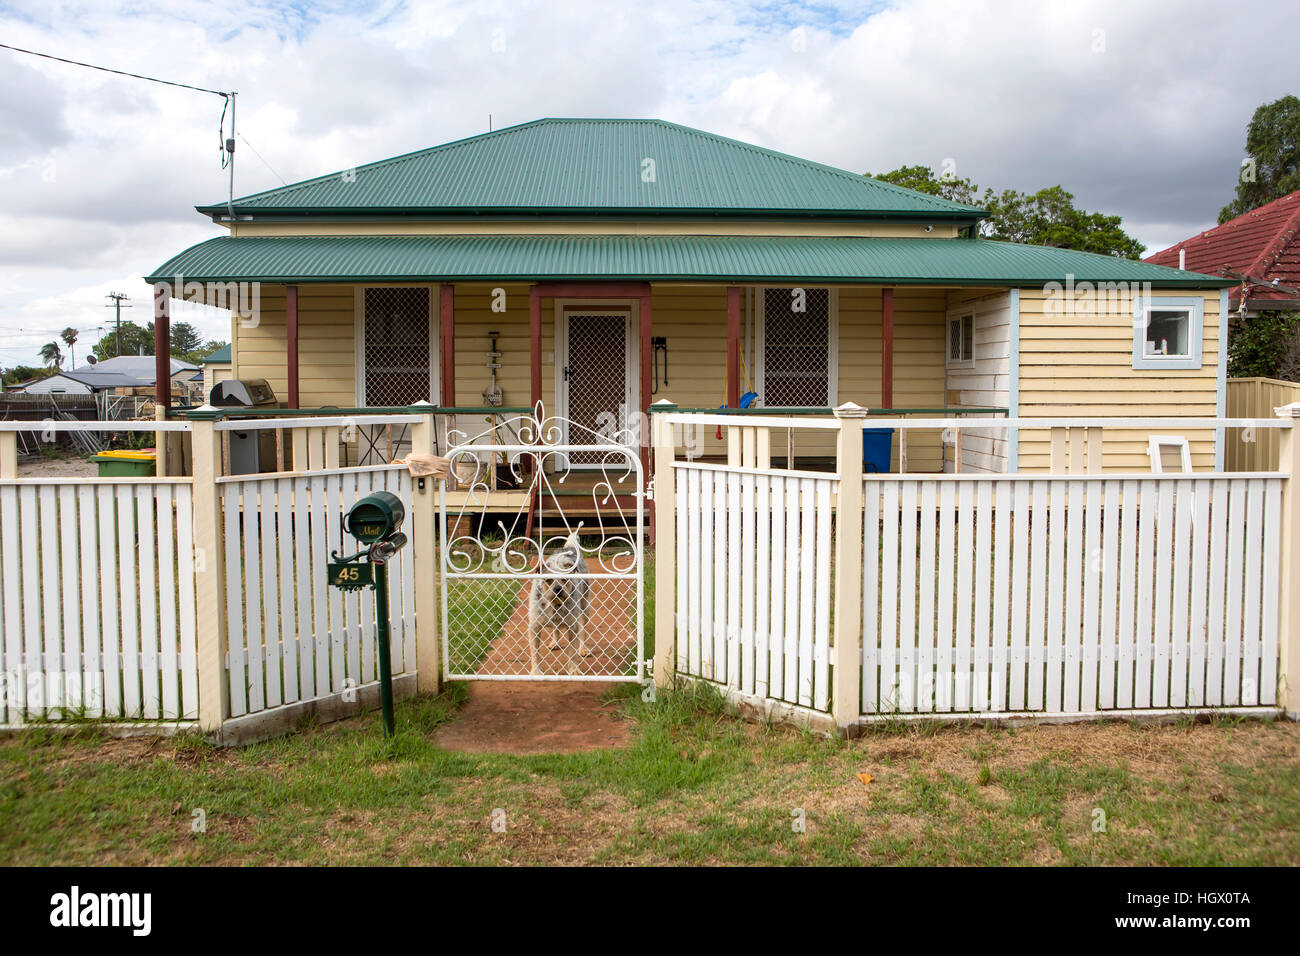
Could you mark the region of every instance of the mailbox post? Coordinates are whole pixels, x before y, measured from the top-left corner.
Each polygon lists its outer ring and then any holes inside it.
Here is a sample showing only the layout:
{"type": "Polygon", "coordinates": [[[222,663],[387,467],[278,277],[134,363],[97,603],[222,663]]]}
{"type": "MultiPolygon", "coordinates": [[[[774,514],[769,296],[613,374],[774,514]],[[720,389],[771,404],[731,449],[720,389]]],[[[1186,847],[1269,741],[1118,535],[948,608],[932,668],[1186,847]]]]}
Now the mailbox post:
{"type": "Polygon", "coordinates": [[[375,598],[381,706],[386,737],[395,734],[395,720],[393,707],[387,573],[387,563],[409,539],[400,529],[405,517],[405,510],[400,500],[389,492],[379,491],[360,499],[349,511],[344,521],[344,528],[365,547],[353,555],[341,557],[335,552],[328,567],[329,585],[346,589],[374,587],[375,598]]]}

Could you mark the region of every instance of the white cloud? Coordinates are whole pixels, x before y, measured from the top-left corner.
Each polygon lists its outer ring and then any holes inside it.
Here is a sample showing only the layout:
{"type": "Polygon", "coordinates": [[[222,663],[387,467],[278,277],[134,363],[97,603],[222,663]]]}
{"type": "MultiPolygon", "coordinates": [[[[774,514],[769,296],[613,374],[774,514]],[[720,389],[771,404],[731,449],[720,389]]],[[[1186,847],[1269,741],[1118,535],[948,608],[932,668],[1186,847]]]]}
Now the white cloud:
{"type": "MultiPolygon", "coordinates": [[[[1013,0],[920,0],[843,4],[616,0],[609,4],[449,0],[433,4],[331,0],[288,6],[267,0],[71,3],[13,0],[0,13],[4,42],[215,89],[239,90],[239,131],[275,171],[239,140],[236,191],[247,193],[484,131],[548,115],[659,116],[863,172],[954,159],[958,173],[987,186],[1032,189],[1061,182],[1088,208],[1124,215],[1126,226],[1154,249],[1210,224],[1231,191],[1249,116],[1257,105],[1293,91],[1293,68],[1286,56],[1251,57],[1224,30],[1220,8],[1207,0],[1154,5],[1108,0],[1063,5],[1013,0]]],[[[103,294],[124,283],[140,304],[150,301],[140,276],[188,244],[217,233],[191,207],[224,198],[227,178],[218,161],[219,98],[0,52],[0,357],[6,365],[36,352],[15,330],[101,322],[103,294]]],[[[1234,7],[1235,22],[1263,22],[1279,37],[1298,33],[1300,9],[1247,0],[1234,7]]]]}

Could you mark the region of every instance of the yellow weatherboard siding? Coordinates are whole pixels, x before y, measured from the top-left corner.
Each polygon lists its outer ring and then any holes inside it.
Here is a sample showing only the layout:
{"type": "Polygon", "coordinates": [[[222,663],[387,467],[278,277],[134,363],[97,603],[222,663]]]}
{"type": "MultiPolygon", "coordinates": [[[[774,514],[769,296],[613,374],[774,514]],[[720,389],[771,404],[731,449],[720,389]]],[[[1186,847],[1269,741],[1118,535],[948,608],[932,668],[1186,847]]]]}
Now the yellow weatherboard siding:
{"type": "MultiPolygon", "coordinates": [[[[1083,300],[1068,315],[1052,314],[1048,293],[1041,290],[1020,291],[1020,350],[1019,395],[1021,417],[1215,417],[1219,329],[1219,292],[1151,289],[1151,296],[1204,297],[1201,368],[1190,370],[1135,370],[1132,366],[1134,327],[1131,301],[1127,298],[1083,300]]],[[[1106,429],[1103,436],[1104,471],[1145,472],[1150,469],[1146,431],[1106,429]]],[[[1022,429],[1019,438],[1019,470],[1046,472],[1050,467],[1050,433],[1040,429],[1022,429]]],[[[1193,466],[1197,471],[1214,468],[1213,431],[1189,434],[1193,466]]]]}

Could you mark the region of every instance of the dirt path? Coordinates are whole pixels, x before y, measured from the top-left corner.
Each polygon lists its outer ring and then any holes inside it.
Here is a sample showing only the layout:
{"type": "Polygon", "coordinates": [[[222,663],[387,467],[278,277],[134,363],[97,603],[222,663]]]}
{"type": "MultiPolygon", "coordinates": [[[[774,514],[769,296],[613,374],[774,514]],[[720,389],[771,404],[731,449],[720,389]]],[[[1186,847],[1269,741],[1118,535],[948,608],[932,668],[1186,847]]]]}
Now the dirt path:
{"type": "MultiPolygon", "coordinates": [[[[593,579],[591,583],[591,607],[586,640],[587,656],[579,656],[577,646],[571,646],[566,637],[543,630],[538,642],[538,667],[543,675],[618,675],[628,673],[634,665],[636,650],[635,628],[634,581],[622,579],[593,579]]],[[[480,674],[498,676],[525,676],[531,673],[530,640],[528,630],[528,606],[531,580],[521,584],[514,611],[493,643],[479,669],[480,674]]],[[[602,570],[595,558],[588,558],[588,569],[595,572],[602,570]]]]}
{"type": "Polygon", "coordinates": [[[602,684],[572,682],[480,681],[471,684],[469,695],[456,720],[439,728],[434,735],[435,744],[445,749],[475,753],[537,754],[544,753],[568,753],[629,746],[631,738],[631,724],[620,718],[618,705],[601,702],[601,696],[608,689],[602,684]]]}

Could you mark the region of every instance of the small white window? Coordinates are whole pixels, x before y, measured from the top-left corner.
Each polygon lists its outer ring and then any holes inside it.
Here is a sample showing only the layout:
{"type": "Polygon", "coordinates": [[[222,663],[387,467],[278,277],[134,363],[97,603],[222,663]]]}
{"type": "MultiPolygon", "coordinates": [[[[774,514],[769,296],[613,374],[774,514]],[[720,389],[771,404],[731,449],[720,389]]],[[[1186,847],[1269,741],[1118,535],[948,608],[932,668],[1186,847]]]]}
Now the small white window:
{"type": "Polygon", "coordinates": [[[968,366],[973,364],[973,334],[974,314],[967,314],[949,319],[948,324],[948,349],[946,365],[950,367],[968,366]]]}
{"type": "Polygon", "coordinates": [[[1135,299],[1134,321],[1133,369],[1199,369],[1201,365],[1201,335],[1204,300],[1198,297],[1148,297],[1135,299]]]}

